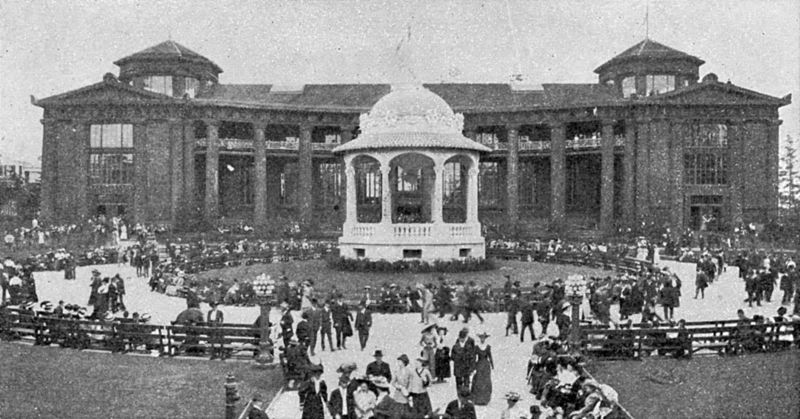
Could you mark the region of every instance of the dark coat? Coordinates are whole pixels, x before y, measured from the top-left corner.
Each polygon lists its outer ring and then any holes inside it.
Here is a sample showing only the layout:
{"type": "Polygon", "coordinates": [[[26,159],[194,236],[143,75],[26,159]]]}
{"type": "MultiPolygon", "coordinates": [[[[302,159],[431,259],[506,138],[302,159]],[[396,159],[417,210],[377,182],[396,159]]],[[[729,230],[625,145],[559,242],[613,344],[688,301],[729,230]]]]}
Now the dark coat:
{"type": "Polygon", "coordinates": [[[530,324],[534,324],[533,308],[531,304],[526,302],[520,305],[521,318],[520,320],[522,325],[530,324]]]}
{"type": "Polygon", "coordinates": [[[387,381],[391,382],[392,376],[390,367],[388,363],[382,361],[379,363],[378,361],[374,361],[369,363],[366,369],[367,376],[381,376],[386,377],[387,381]]]}
{"type": "Polygon", "coordinates": [[[344,336],[352,336],[352,330],[351,323],[352,315],[345,304],[337,304],[332,307],[332,316],[333,324],[334,328],[338,329],[342,329],[344,336]]]}
{"type": "MultiPolygon", "coordinates": [[[[336,418],[336,415],[342,415],[344,403],[347,398],[346,394],[342,395],[342,389],[338,387],[332,391],[329,398],[328,405],[329,410],[332,417],[336,418]]],[[[344,418],[349,418],[353,417],[353,409],[352,400],[347,400],[347,408],[348,415],[342,417],[344,418]]]]}
{"type": "Polygon", "coordinates": [[[311,333],[311,329],[308,321],[301,320],[296,327],[295,333],[297,338],[299,342],[304,342],[310,339],[311,333]]]}
{"type": "Polygon", "coordinates": [[[369,332],[372,325],[372,316],[370,310],[365,310],[364,312],[358,311],[355,322],[355,329],[361,333],[369,332]]]}
{"type": "Polygon", "coordinates": [[[288,310],[282,315],[280,324],[282,336],[289,338],[293,335],[292,327],[293,323],[293,319],[289,310],[288,310]]]}
{"type": "Polygon", "coordinates": [[[472,402],[467,401],[463,406],[459,406],[458,400],[452,400],[447,406],[444,415],[445,418],[452,419],[477,419],[475,408],[472,402]]]}
{"type": "Polygon", "coordinates": [[[314,307],[309,312],[309,325],[313,333],[315,333],[319,331],[321,327],[322,321],[322,309],[314,307]]]}
{"type": "Polygon", "coordinates": [[[473,339],[468,337],[463,347],[457,343],[459,342],[454,343],[451,349],[451,358],[453,361],[453,375],[456,377],[460,377],[467,376],[474,370],[476,361],[476,347],[473,339]]]}
{"type": "Polygon", "coordinates": [[[323,403],[327,403],[327,388],[325,382],[320,379],[319,393],[316,393],[313,382],[310,379],[301,385],[298,390],[298,394],[302,408],[302,419],[317,419],[324,418],[324,410],[323,403]]]}
{"type": "Polygon", "coordinates": [[[320,325],[322,330],[330,330],[332,325],[332,312],[330,309],[326,310],[321,308],[319,311],[320,321],[320,325]]]}

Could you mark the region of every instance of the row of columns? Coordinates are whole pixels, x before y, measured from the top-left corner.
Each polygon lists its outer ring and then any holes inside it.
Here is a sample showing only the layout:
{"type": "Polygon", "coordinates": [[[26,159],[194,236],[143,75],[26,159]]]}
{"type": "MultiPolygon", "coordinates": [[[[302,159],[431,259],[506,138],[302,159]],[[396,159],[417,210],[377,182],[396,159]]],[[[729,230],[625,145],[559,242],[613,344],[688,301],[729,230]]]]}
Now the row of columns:
{"type": "MultiPolygon", "coordinates": [[[[381,223],[386,224],[392,223],[392,194],[390,177],[391,169],[391,159],[379,159],[382,185],[381,194],[381,223]]],[[[443,222],[443,191],[444,161],[440,159],[434,159],[434,175],[433,192],[431,210],[431,223],[437,223],[443,222]]],[[[472,161],[468,173],[466,212],[466,223],[478,223],[478,218],[477,210],[478,206],[478,175],[479,171],[476,161],[472,161]]],[[[351,161],[346,160],[345,178],[346,186],[346,222],[351,223],[357,223],[356,174],[351,161]]]]}
{"type": "MultiPolygon", "coordinates": [[[[215,220],[219,214],[219,120],[205,120],[206,132],[205,183],[202,212],[205,220],[215,220]]],[[[298,186],[297,193],[301,225],[309,225],[313,215],[313,192],[312,135],[313,125],[301,125],[298,146],[298,186]]],[[[267,158],[265,138],[267,123],[254,123],[254,161],[255,165],[254,194],[254,224],[261,227],[267,223],[268,198],[267,193],[267,158]]],[[[194,159],[195,145],[194,132],[190,123],[185,130],[185,178],[187,182],[185,186],[186,202],[191,204],[194,200],[194,159]]],[[[352,139],[353,127],[342,127],[341,136],[342,144],[352,139]]]]}
{"type": "MultiPolygon", "coordinates": [[[[551,225],[556,228],[563,227],[565,219],[566,191],[566,128],[564,122],[551,125],[550,169],[551,193],[551,210],[550,217],[551,225]]],[[[602,123],[601,158],[601,203],[600,226],[601,231],[610,232],[614,226],[614,153],[615,141],[613,129],[615,121],[605,119],[602,123]]],[[[508,125],[506,129],[508,142],[507,146],[508,154],[506,162],[506,216],[509,223],[516,224],[519,220],[519,125],[508,125]]],[[[635,131],[629,126],[626,132],[625,151],[623,169],[626,174],[622,194],[623,207],[626,219],[631,219],[634,200],[634,185],[632,173],[633,169],[635,131]]],[[[467,135],[471,138],[475,139],[475,131],[468,130],[467,135]]]]}
{"type": "MultiPolygon", "coordinates": [[[[553,226],[558,228],[563,226],[565,219],[566,169],[566,126],[561,123],[551,125],[551,208],[550,219],[553,226]]],[[[602,127],[601,158],[601,202],[600,229],[609,232],[614,225],[614,153],[615,141],[613,133],[613,120],[603,120],[602,127]]],[[[205,164],[205,192],[203,200],[203,214],[207,220],[217,219],[219,210],[219,120],[206,121],[207,150],[205,164]]],[[[313,200],[312,189],[313,175],[311,139],[313,126],[301,125],[298,147],[298,194],[299,214],[302,224],[310,223],[313,212],[313,200]]],[[[254,191],[254,222],[257,226],[267,223],[267,179],[265,134],[266,124],[257,122],[254,127],[255,186],[254,191]]],[[[506,184],[506,198],[507,220],[514,225],[519,221],[519,143],[518,126],[507,126],[508,148],[506,184]]],[[[623,164],[623,169],[626,174],[622,192],[623,218],[632,219],[636,189],[643,189],[645,185],[635,185],[632,175],[634,164],[634,129],[627,128],[623,164]]],[[[194,147],[193,128],[185,129],[186,136],[184,151],[185,171],[184,180],[186,193],[191,194],[194,189],[194,147]]],[[[475,181],[469,183],[470,195],[474,193],[473,202],[477,201],[477,166],[470,169],[470,181],[475,170],[475,181]]],[[[381,172],[388,174],[383,177],[383,190],[389,191],[389,161],[381,164],[381,172]]],[[[391,219],[390,197],[384,194],[383,219],[391,219]]],[[[352,127],[343,127],[341,137],[343,143],[352,139],[352,127]]],[[[442,197],[441,182],[437,181],[434,191],[441,203],[442,197]]],[[[346,198],[354,195],[356,186],[348,184],[345,191],[346,198]]],[[[441,208],[432,213],[432,220],[441,220],[441,208]]],[[[437,168],[436,179],[441,179],[443,168],[437,168]]],[[[467,135],[474,138],[474,131],[467,131],[467,135]]],[[[187,196],[187,203],[192,201],[194,196],[187,196]]],[[[467,219],[477,219],[476,213],[467,219]]],[[[468,204],[468,211],[476,211],[468,204]]],[[[348,214],[348,220],[354,219],[348,214]]]]}

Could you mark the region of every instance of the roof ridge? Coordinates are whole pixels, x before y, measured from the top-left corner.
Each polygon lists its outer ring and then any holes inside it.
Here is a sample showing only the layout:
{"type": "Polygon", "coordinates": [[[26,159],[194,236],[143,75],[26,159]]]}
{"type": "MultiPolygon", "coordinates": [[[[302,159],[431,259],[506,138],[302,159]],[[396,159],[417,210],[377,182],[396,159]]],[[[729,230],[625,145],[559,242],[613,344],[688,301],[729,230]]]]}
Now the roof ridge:
{"type": "Polygon", "coordinates": [[[179,48],[177,43],[171,39],[168,40],[168,42],[174,47],[177,52],[179,56],[183,56],[181,49],[179,48]]]}

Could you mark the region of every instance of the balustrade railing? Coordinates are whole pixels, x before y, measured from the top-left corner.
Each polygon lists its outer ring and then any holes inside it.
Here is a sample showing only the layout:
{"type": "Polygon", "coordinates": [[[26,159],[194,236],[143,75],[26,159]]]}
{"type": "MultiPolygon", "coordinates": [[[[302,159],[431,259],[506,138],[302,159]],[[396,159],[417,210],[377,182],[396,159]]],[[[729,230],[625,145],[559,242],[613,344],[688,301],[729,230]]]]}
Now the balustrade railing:
{"type": "Polygon", "coordinates": [[[375,232],[375,226],[363,225],[356,225],[351,228],[351,236],[356,237],[370,237],[374,236],[375,232]]]}
{"type": "Polygon", "coordinates": [[[404,225],[393,225],[393,237],[431,237],[432,230],[432,226],[423,224],[417,225],[408,224],[404,225]]]}
{"type": "Polygon", "coordinates": [[[466,237],[471,236],[474,234],[472,226],[464,225],[456,225],[449,227],[451,237],[466,237]]]}

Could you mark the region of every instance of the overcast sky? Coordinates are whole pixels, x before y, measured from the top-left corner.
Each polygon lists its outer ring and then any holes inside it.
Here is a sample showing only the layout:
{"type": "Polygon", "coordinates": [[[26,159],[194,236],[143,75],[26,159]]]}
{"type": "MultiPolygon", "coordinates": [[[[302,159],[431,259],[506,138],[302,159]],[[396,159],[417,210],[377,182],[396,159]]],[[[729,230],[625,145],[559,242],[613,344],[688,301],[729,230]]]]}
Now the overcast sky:
{"type": "MultiPolygon", "coordinates": [[[[406,73],[396,70],[401,62],[410,67],[420,82],[507,82],[512,74],[522,73],[531,84],[558,82],[583,83],[597,82],[593,69],[644,38],[646,0],[590,1],[351,1],[286,2],[229,0],[197,1],[75,1],[1,0],[0,5],[0,137],[0,155],[34,160],[41,154],[42,110],[30,104],[30,94],[40,98],[99,82],[105,72],[119,73],[113,61],[171,38],[222,66],[221,83],[389,83],[406,73]],[[411,26],[411,46],[398,58],[395,50],[411,26]]],[[[700,76],[713,71],[722,80],[777,97],[792,93],[795,104],[800,100],[800,0],[659,1],[649,0],[649,38],[706,60],[700,76]]],[[[800,106],[793,104],[781,109],[781,136],[800,136],[800,106]]]]}

